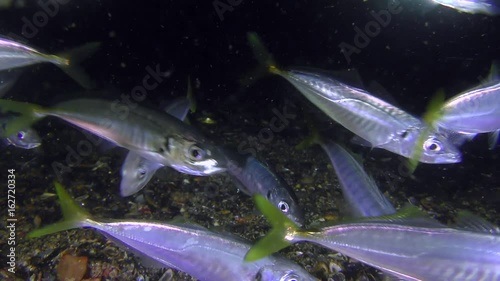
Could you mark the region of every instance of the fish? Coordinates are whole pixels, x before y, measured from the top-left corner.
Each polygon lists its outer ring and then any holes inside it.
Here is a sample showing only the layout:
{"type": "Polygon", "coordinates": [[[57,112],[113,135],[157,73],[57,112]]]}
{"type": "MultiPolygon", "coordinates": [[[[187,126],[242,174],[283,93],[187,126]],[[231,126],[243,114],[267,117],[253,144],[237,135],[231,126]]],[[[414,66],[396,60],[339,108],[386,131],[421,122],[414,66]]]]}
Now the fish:
{"type": "Polygon", "coordinates": [[[490,133],[490,149],[495,146],[500,130],[500,80],[492,80],[478,87],[468,90],[453,97],[445,102],[441,109],[441,115],[437,122],[436,126],[441,130],[451,135],[450,132],[461,135],[467,139],[473,139],[477,134],[484,133],[490,133]]]}
{"type": "Polygon", "coordinates": [[[17,133],[11,136],[4,139],[5,144],[24,149],[32,149],[40,146],[42,142],[41,138],[35,130],[31,128],[26,129],[18,131],[17,133]]]}
{"type": "Polygon", "coordinates": [[[187,223],[163,223],[151,221],[107,220],[96,220],[86,211],[75,203],[67,192],[59,183],[55,183],[56,189],[63,215],[63,221],[35,230],[27,234],[27,238],[31,239],[74,228],[92,228],[141,257],[151,266],[160,267],[170,267],[186,273],[200,280],[213,281],[225,280],[298,281],[318,280],[298,265],[278,255],[273,255],[256,262],[244,262],[244,256],[251,246],[249,242],[233,235],[215,232],[198,225],[187,223]]]}
{"type": "Polygon", "coordinates": [[[78,64],[84,59],[91,56],[98,50],[100,43],[96,42],[88,43],[67,52],[57,55],[45,54],[40,51],[28,46],[9,39],[0,37],[0,71],[13,69],[41,63],[51,63],[57,66],[84,88],[91,89],[95,87],[95,84],[89,76],[83,71],[78,64]]]}
{"type": "Polygon", "coordinates": [[[453,281],[500,280],[500,233],[498,227],[493,227],[488,223],[479,218],[465,215],[465,219],[458,219],[465,223],[460,227],[451,227],[445,226],[427,217],[416,207],[411,207],[392,215],[344,222],[335,225],[313,230],[298,229],[292,222],[264,198],[259,196],[254,197],[259,208],[273,225],[271,232],[261,240],[257,242],[247,254],[244,260],[253,261],[293,244],[302,241],[311,242],[343,254],[403,280],[448,280],[453,281]]]}
{"type": "Polygon", "coordinates": [[[304,224],[304,215],[302,209],[298,203],[298,199],[293,190],[284,180],[269,169],[269,167],[251,155],[246,157],[229,148],[224,148],[224,153],[226,158],[227,168],[226,173],[237,186],[246,194],[251,196],[255,194],[259,194],[263,196],[284,214],[293,221],[296,225],[301,226],[304,224]]]}
{"type": "Polygon", "coordinates": [[[422,151],[418,160],[423,163],[442,164],[457,163],[461,161],[461,152],[443,136],[428,126],[422,121],[399,108],[376,97],[362,89],[350,86],[332,78],[314,72],[297,70],[281,70],[271,61],[272,55],[261,55],[268,52],[256,34],[250,32],[249,41],[260,60],[267,64],[269,72],[279,75],[288,81],[311,102],[332,119],[374,147],[383,149],[411,159],[415,148],[415,144],[419,138],[423,138],[422,151]]]}
{"type": "Polygon", "coordinates": [[[133,109],[122,104],[122,108],[114,102],[97,99],[76,99],[60,103],[53,107],[46,108],[33,104],[0,99],[0,116],[9,116],[10,121],[0,120],[0,125],[4,130],[0,137],[8,137],[22,128],[28,127],[37,120],[49,116],[54,116],[96,135],[112,143],[132,151],[144,158],[155,163],[172,168],[182,173],[199,176],[206,176],[225,171],[224,159],[218,148],[212,144],[199,132],[169,114],[139,106],[133,109]]]}
{"type": "Polygon", "coordinates": [[[327,154],[333,166],[341,187],[343,195],[352,211],[354,217],[362,218],[363,217],[374,217],[393,214],[397,212],[394,207],[388,200],[380,190],[372,177],[367,174],[359,161],[341,145],[331,141],[323,141],[319,140],[318,142],[323,149],[327,154]]]}
{"type": "Polygon", "coordinates": [[[500,15],[500,2],[497,0],[431,0],[435,3],[447,7],[454,9],[460,12],[471,14],[482,14],[491,16],[500,15]]]}
{"type": "Polygon", "coordinates": [[[460,13],[473,14],[480,14],[490,16],[496,16],[500,14],[500,2],[497,0],[421,0],[417,1],[413,0],[388,0],[394,4],[402,5],[406,11],[417,14],[421,16],[426,16],[440,6],[455,10],[460,13]]]}

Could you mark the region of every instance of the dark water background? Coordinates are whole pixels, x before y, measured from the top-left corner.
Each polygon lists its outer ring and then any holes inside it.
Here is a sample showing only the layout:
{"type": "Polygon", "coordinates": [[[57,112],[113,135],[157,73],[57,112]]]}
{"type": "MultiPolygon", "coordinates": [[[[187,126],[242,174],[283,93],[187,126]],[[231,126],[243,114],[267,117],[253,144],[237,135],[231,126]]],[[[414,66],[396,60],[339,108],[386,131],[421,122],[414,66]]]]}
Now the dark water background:
{"type": "MultiPolygon", "coordinates": [[[[342,206],[336,180],[326,158],[318,148],[297,153],[292,147],[308,134],[302,117],[311,114],[326,126],[332,135],[350,135],[344,130],[335,126],[302,98],[295,89],[279,77],[266,77],[247,88],[238,82],[258,65],[246,41],[246,33],[253,30],[260,35],[281,66],[305,66],[334,71],[356,68],[364,82],[376,81],[381,84],[400,107],[416,115],[422,115],[430,98],[441,88],[449,97],[477,85],[488,76],[491,63],[500,60],[500,16],[468,15],[442,6],[424,11],[417,1],[401,3],[402,11],[391,16],[391,20],[348,62],[338,46],[343,42],[354,45],[355,27],[363,28],[374,19],[370,12],[379,13],[387,8],[385,1],[242,1],[220,16],[211,1],[73,1],[58,5],[59,11],[23,35],[23,28],[43,8],[35,1],[26,1],[25,6],[0,10],[0,34],[10,36],[49,53],[55,53],[93,41],[101,42],[101,50],[83,65],[105,93],[84,93],[56,67],[43,65],[26,68],[18,83],[6,97],[47,105],[82,95],[113,99],[141,84],[148,67],[157,67],[167,74],[159,85],[149,92],[142,105],[155,108],[171,99],[185,94],[187,77],[194,81],[199,110],[196,117],[210,116],[217,121],[216,125],[194,123],[218,143],[236,145],[261,129],[272,116],[272,110],[290,99],[296,105],[298,118],[269,144],[264,144],[259,154],[295,189],[306,211],[308,221],[313,222],[325,214],[338,214],[342,206]]],[[[495,223],[499,223],[500,179],[498,172],[499,149],[489,152],[485,136],[463,146],[464,161],[455,165],[422,165],[412,179],[398,175],[399,158],[389,153],[356,148],[368,158],[366,166],[397,207],[410,200],[447,223],[457,209],[469,209],[495,223]]],[[[215,218],[230,231],[253,240],[266,230],[264,220],[255,218],[246,224],[234,223],[234,216],[244,217],[255,213],[249,198],[236,192],[233,186],[217,179],[198,179],[176,173],[167,177],[170,185],[182,186],[183,179],[190,179],[194,185],[177,192],[174,188],[165,190],[165,181],[157,180],[149,187],[154,208],[148,218],[165,220],[177,216],[182,208],[187,209],[188,218],[204,225],[212,225],[215,218]],[[209,182],[221,188],[215,195],[205,196],[203,185],[209,182]],[[193,196],[193,202],[177,202],[178,196],[193,196]],[[224,206],[217,205],[220,198],[229,196],[232,200],[224,206]],[[208,213],[200,212],[200,204],[210,206],[208,213]],[[233,216],[220,216],[220,210],[230,210],[233,216]]],[[[0,169],[14,167],[19,170],[18,212],[23,218],[19,238],[32,229],[35,216],[42,217],[42,224],[57,221],[59,214],[53,199],[40,199],[42,192],[52,192],[51,182],[56,178],[49,164],[65,158],[64,145],[75,145],[82,137],[79,131],[58,120],[48,119],[35,125],[44,140],[42,151],[25,151],[10,147],[1,149],[0,169]]],[[[75,196],[87,196],[83,200],[94,209],[105,202],[112,205],[102,212],[108,217],[121,218],[130,211],[129,199],[120,198],[117,192],[119,181],[118,174],[124,151],[101,153],[96,151],[64,180],[75,196]],[[108,169],[94,171],[84,168],[98,162],[108,163],[108,169]],[[90,188],[76,188],[88,184],[90,188]]],[[[96,261],[93,265],[111,264],[125,272],[119,259],[102,257],[88,249],[101,251],[103,247],[81,244],[78,240],[90,235],[103,244],[106,240],[88,230],[82,237],[77,234],[45,256],[34,258],[30,249],[61,243],[54,237],[52,242],[19,245],[21,263],[17,276],[23,280],[40,272],[53,277],[56,255],[69,248],[96,261]]],[[[288,250],[288,256],[305,266],[318,277],[325,278],[329,274],[317,273],[318,264],[331,262],[331,252],[312,246],[288,250]],[[300,257],[292,255],[298,249],[307,253],[300,257]]],[[[356,264],[352,270],[349,263],[344,268],[347,280],[357,280],[368,268],[356,264]]],[[[149,276],[154,280],[163,273],[138,267],[131,276],[149,276]]],[[[183,275],[176,275],[173,280],[189,280],[183,275]]]]}

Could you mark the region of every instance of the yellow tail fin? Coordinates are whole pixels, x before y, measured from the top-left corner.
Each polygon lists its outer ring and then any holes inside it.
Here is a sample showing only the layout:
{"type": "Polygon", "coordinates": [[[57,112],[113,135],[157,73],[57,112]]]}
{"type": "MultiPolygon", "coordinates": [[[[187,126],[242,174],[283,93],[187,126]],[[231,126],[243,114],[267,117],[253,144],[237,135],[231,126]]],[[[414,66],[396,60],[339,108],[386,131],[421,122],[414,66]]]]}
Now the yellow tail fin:
{"type": "Polygon", "coordinates": [[[90,214],[82,208],[78,206],[67,192],[59,183],[55,182],[56,192],[58,196],[61,208],[63,215],[63,220],[61,221],[33,231],[27,234],[27,238],[32,238],[39,237],[50,234],[83,226],[81,223],[87,219],[90,218],[90,214]]]}

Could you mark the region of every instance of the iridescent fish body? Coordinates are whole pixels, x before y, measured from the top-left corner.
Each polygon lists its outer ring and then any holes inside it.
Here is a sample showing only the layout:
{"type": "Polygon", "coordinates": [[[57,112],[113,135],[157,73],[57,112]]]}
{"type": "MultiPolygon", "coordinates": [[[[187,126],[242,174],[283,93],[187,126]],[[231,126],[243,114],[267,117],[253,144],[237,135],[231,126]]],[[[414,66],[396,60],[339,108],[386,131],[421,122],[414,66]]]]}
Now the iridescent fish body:
{"type": "Polygon", "coordinates": [[[500,129],[500,83],[496,81],[462,93],[454,97],[447,101],[442,108],[442,115],[438,122],[439,127],[452,131],[464,134],[472,134],[492,132],[500,129]]]}
{"type": "Polygon", "coordinates": [[[152,162],[171,167],[180,172],[193,175],[204,176],[225,171],[224,159],[218,148],[211,144],[206,138],[193,128],[172,116],[162,112],[140,107],[133,109],[125,106],[121,107],[110,101],[94,99],[78,99],[61,103],[52,108],[43,108],[33,104],[4,100],[0,100],[0,114],[9,115],[10,119],[1,123],[5,130],[4,134],[8,137],[20,129],[29,126],[38,119],[48,116],[55,116],[124,148],[131,150],[140,156],[152,162]]]}
{"type": "Polygon", "coordinates": [[[290,241],[306,241],[313,242],[342,253],[350,257],[407,280],[458,280],[463,281],[492,280],[500,280],[500,235],[496,234],[475,232],[443,227],[421,227],[381,221],[382,222],[365,222],[346,224],[325,228],[319,233],[308,236],[295,235],[290,241]]]}
{"type": "Polygon", "coordinates": [[[111,222],[93,220],[90,215],[77,205],[60,185],[56,183],[56,187],[64,217],[64,221],[31,232],[28,237],[33,238],[73,228],[87,227],[95,229],[123,245],[149,262],[148,265],[158,267],[170,267],[184,272],[200,280],[212,281],[229,280],[254,281],[302,281],[317,280],[301,267],[286,259],[277,255],[270,256],[257,262],[245,262],[243,258],[252,245],[240,238],[211,231],[201,226],[190,224],[175,224],[141,221],[120,221],[116,220],[111,222]]]}
{"type": "Polygon", "coordinates": [[[375,147],[384,149],[408,158],[412,157],[415,149],[415,145],[421,134],[427,134],[423,143],[422,152],[419,162],[427,163],[455,163],[461,161],[461,152],[443,136],[428,128],[421,120],[394,106],[372,95],[364,90],[350,86],[341,82],[316,73],[301,71],[282,71],[271,67],[271,71],[282,76],[291,83],[310,101],[336,122],[340,124],[375,147]]]}
{"type": "Polygon", "coordinates": [[[489,281],[500,280],[500,232],[498,228],[473,215],[459,216],[460,228],[447,227],[425,216],[415,207],[409,208],[393,215],[364,219],[342,223],[314,230],[299,229],[268,202],[263,197],[257,197],[256,201],[259,208],[270,221],[274,227],[269,234],[255,244],[246,256],[246,260],[253,261],[297,242],[305,241],[315,243],[353,258],[404,280],[429,280],[474,281],[480,280],[489,281]]]}
{"type": "Polygon", "coordinates": [[[257,34],[249,32],[248,39],[256,57],[263,66],[270,72],[281,76],[291,83],[295,88],[317,107],[332,119],[359,137],[363,139],[363,143],[368,143],[373,147],[381,148],[408,158],[414,158],[417,145],[422,138],[422,152],[417,160],[421,162],[439,164],[461,162],[461,154],[456,147],[443,136],[437,133],[426,125],[423,121],[411,115],[395,106],[376,97],[364,90],[341,82],[319,72],[294,70],[286,71],[277,68],[272,56],[262,43],[257,34]]]}
{"type": "Polygon", "coordinates": [[[454,9],[460,12],[472,14],[481,14],[488,15],[492,16],[500,14],[500,2],[497,0],[432,0],[434,3],[454,9]]]}

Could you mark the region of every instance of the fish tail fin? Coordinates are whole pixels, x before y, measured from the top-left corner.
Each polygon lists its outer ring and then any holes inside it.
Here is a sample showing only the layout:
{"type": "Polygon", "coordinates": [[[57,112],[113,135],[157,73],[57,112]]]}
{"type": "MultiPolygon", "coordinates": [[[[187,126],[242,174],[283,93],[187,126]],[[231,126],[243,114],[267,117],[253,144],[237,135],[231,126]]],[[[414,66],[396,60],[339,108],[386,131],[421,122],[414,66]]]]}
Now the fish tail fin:
{"type": "Polygon", "coordinates": [[[75,202],[61,184],[55,181],[56,192],[58,196],[60,204],[61,209],[63,214],[63,220],[59,222],[55,223],[33,231],[27,234],[27,238],[34,238],[44,236],[50,234],[83,226],[83,222],[91,217],[89,213],[75,203],[75,202]]]}
{"type": "Polygon", "coordinates": [[[266,67],[267,70],[272,72],[274,70],[278,70],[278,69],[274,60],[273,56],[265,46],[260,38],[257,33],[253,32],[249,32],[247,35],[247,39],[251,47],[255,57],[259,62],[262,66],[266,67]]]}
{"type": "Polygon", "coordinates": [[[80,65],[82,61],[91,56],[98,50],[100,46],[100,42],[91,42],[79,47],[70,50],[57,55],[60,59],[64,59],[61,63],[57,64],[63,71],[85,89],[92,89],[96,87],[95,83],[88,75],[83,69],[80,65]]]}
{"type": "Polygon", "coordinates": [[[9,137],[15,134],[19,131],[28,128],[36,121],[41,118],[45,117],[45,109],[37,105],[24,102],[12,101],[13,100],[0,99],[0,137],[4,138],[9,137]]]}
{"type": "Polygon", "coordinates": [[[249,262],[258,260],[287,247],[293,243],[285,238],[299,231],[298,226],[273,205],[264,197],[260,195],[254,195],[254,199],[258,208],[264,215],[272,225],[272,229],[267,235],[252,246],[245,256],[245,261],[249,262]]]}
{"type": "Polygon", "coordinates": [[[259,36],[254,32],[248,32],[247,35],[247,39],[250,46],[256,59],[258,60],[259,64],[256,68],[251,71],[240,80],[240,83],[244,86],[248,87],[256,81],[269,73],[280,74],[281,70],[277,67],[272,55],[265,46],[259,36]]]}
{"type": "Polygon", "coordinates": [[[426,129],[422,131],[416,143],[411,156],[408,161],[407,167],[412,174],[416,169],[420,159],[422,153],[423,147],[426,137],[436,126],[436,122],[441,118],[442,114],[442,108],[445,102],[445,94],[443,89],[439,89],[436,93],[431,99],[424,114],[422,119],[426,125],[426,129]]]}

